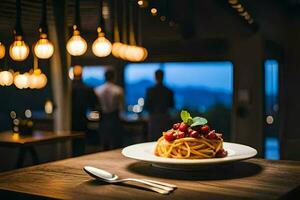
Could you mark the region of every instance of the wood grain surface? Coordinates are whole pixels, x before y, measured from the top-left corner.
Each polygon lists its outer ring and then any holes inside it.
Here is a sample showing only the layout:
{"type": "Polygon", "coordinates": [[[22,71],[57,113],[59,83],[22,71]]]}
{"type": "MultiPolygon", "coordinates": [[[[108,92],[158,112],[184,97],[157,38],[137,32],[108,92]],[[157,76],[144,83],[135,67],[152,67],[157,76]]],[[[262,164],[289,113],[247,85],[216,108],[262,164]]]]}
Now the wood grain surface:
{"type": "Polygon", "coordinates": [[[44,143],[56,141],[61,141],[70,139],[81,138],[85,137],[84,133],[80,132],[60,131],[56,132],[50,131],[34,131],[33,135],[29,135],[13,134],[12,132],[8,131],[6,132],[1,132],[0,135],[0,145],[3,146],[19,146],[30,145],[38,143],[44,143]]]}
{"type": "Polygon", "coordinates": [[[156,168],[146,163],[140,162],[123,157],[120,150],[115,150],[106,152],[93,154],[35,166],[2,173],[0,175],[0,199],[7,199],[11,198],[18,199],[22,198],[29,199],[89,199],[87,200],[97,199],[187,199],[191,200],[196,199],[299,199],[300,189],[300,162],[294,161],[268,161],[261,159],[252,159],[228,165],[216,166],[210,168],[197,171],[186,171],[168,170],[156,168]],[[179,187],[174,192],[168,195],[163,195],[148,191],[136,185],[127,184],[117,185],[108,184],[93,180],[81,169],[86,165],[95,166],[115,173],[122,177],[146,178],[175,184],[179,187]]]}

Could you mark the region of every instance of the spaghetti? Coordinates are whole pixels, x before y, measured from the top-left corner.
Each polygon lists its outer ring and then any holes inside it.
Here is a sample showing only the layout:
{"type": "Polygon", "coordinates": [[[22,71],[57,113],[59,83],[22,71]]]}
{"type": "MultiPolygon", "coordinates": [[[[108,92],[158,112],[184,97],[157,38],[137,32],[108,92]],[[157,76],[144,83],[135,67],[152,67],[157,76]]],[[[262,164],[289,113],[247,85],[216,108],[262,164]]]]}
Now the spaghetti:
{"type": "Polygon", "coordinates": [[[155,149],[155,153],[157,156],[164,157],[182,159],[197,159],[214,158],[221,149],[222,152],[223,148],[223,141],[220,137],[220,139],[212,140],[208,139],[203,136],[198,137],[200,138],[187,137],[176,139],[173,141],[167,141],[163,136],[158,139],[157,144],[155,149]]]}
{"type": "Polygon", "coordinates": [[[226,157],[228,152],[223,149],[223,143],[222,134],[216,133],[215,130],[211,130],[206,119],[202,117],[196,117],[192,118],[189,112],[182,110],[181,115],[182,122],[174,124],[172,128],[165,132],[163,132],[163,136],[158,139],[155,150],[155,155],[162,157],[170,158],[185,159],[202,159],[220,157],[226,157]]]}

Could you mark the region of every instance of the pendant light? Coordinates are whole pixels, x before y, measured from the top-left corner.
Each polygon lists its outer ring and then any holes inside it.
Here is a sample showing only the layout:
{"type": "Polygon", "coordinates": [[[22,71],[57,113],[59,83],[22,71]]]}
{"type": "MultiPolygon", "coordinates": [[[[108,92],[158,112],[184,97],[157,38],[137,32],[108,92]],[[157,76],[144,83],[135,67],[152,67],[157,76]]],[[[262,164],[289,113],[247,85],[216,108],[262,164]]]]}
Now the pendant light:
{"type": "Polygon", "coordinates": [[[15,86],[19,89],[25,89],[29,87],[29,76],[30,76],[28,72],[27,72],[23,74],[22,74],[18,72],[16,74],[15,72],[14,82],[15,86]]]}
{"type": "Polygon", "coordinates": [[[9,54],[12,59],[16,61],[22,61],[26,59],[28,57],[29,53],[29,48],[28,46],[23,39],[23,34],[21,24],[21,0],[16,0],[16,23],[14,33],[15,37],[13,43],[10,45],[9,54]]]}
{"type": "Polygon", "coordinates": [[[51,41],[49,41],[48,36],[47,16],[47,0],[43,0],[42,18],[40,24],[39,28],[40,38],[36,43],[34,46],[34,52],[36,56],[37,57],[41,59],[48,59],[53,55],[54,51],[54,47],[51,41]]]}
{"type": "Polygon", "coordinates": [[[73,34],[71,38],[68,41],[66,46],[68,53],[72,55],[73,56],[80,56],[84,54],[86,52],[87,48],[87,43],[83,37],[81,37],[79,29],[80,29],[80,12],[79,14],[80,7],[79,0],[75,0],[75,23],[73,26],[73,34]]]}
{"type": "Polygon", "coordinates": [[[117,4],[118,0],[114,0],[113,3],[113,28],[114,38],[114,42],[112,46],[112,53],[114,57],[119,58],[119,50],[122,45],[123,45],[120,41],[119,23],[118,14],[119,13],[118,10],[119,10],[118,7],[119,4],[117,4]]]}
{"type": "Polygon", "coordinates": [[[4,58],[5,56],[5,49],[6,51],[4,44],[3,45],[0,41],[0,59],[4,58]]]}
{"type": "Polygon", "coordinates": [[[38,58],[36,57],[34,57],[34,68],[32,72],[29,77],[29,88],[34,89],[40,89],[46,86],[47,82],[47,78],[45,74],[43,73],[42,72],[40,68],[39,70],[38,63],[38,58]]]}
{"type": "Polygon", "coordinates": [[[12,85],[14,80],[13,73],[14,72],[10,71],[4,70],[6,71],[1,71],[0,74],[0,85],[3,86],[8,86],[12,85]]]}
{"type": "Polygon", "coordinates": [[[128,44],[128,19],[127,21],[128,15],[128,9],[126,0],[123,0],[122,3],[122,46],[121,44],[118,50],[118,55],[120,59],[126,60],[125,53],[127,52],[129,44],[128,46],[127,42],[128,44]]]}
{"type": "Polygon", "coordinates": [[[136,42],[134,30],[133,14],[136,13],[134,9],[136,7],[135,3],[133,8],[133,4],[131,3],[127,6],[129,18],[128,16],[128,23],[129,45],[123,46],[124,47],[120,49],[120,57],[125,60],[133,62],[139,62],[144,61],[147,56],[147,51],[145,48],[136,45],[136,42]]]}
{"type": "Polygon", "coordinates": [[[97,29],[98,34],[98,38],[94,41],[92,46],[92,50],[95,56],[100,57],[105,57],[109,55],[111,53],[112,49],[112,45],[110,41],[105,37],[105,25],[103,15],[103,0],[100,0],[99,19],[99,25],[97,29]]]}

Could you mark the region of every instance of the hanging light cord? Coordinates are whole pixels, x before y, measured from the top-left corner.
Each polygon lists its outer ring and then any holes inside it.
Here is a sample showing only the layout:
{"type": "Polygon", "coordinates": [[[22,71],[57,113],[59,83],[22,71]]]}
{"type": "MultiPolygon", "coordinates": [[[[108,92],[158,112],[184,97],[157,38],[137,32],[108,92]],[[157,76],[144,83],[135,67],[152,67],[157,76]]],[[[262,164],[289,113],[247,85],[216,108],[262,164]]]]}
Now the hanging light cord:
{"type": "Polygon", "coordinates": [[[48,33],[47,18],[47,0],[43,0],[42,11],[42,16],[39,29],[40,32],[43,33],[47,34],[48,33]]]}
{"type": "Polygon", "coordinates": [[[99,13],[99,22],[98,27],[99,27],[101,28],[101,32],[105,33],[105,23],[103,15],[103,0],[100,0],[99,13]]]}
{"type": "Polygon", "coordinates": [[[123,3],[122,6],[122,42],[125,44],[127,44],[128,40],[127,39],[127,4],[126,0],[123,0],[122,3],[123,3]]]}
{"type": "Polygon", "coordinates": [[[14,30],[15,35],[23,35],[21,24],[21,0],[16,0],[16,17],[15,32],[14,30]]]}
{"type": "Polygon", "coordinates": [[[119,24],[118,13],[117,15],[118,11],[118,6],[117,1],[119,0],[114,0],[113,5],[113,24],[114,24],[113,28],[114,38],[114,42],[120,42],[119,24]]]}
{"type": "Polygon", "coordinates": [[[142,21],[141,23],[141,9],[139,9],[136,7],[135,6],[136,14],[136,24],[137,28],[136,29],[137,33],[136,31],[137,39],[137,44],[141,46],[142,44],[142,38],[141,25],[142,21]]]}
{"type": "Polygon", "coordinates": [[[80,30],[81,26],[80,21],[80,0],[75,0],[75,21],[76,29],[79,30],[80,30]]]}
{"type": "Polygon", "coordinates": [[[129,44],[132,45],[136,45],[136,43],[134,31],[133,16],[133,6],[131,2],[132,1],[129,1],[128,8],[128,13],[129,17],[128,15],[129,24],[128,22],[129,26],[129,44]]]}

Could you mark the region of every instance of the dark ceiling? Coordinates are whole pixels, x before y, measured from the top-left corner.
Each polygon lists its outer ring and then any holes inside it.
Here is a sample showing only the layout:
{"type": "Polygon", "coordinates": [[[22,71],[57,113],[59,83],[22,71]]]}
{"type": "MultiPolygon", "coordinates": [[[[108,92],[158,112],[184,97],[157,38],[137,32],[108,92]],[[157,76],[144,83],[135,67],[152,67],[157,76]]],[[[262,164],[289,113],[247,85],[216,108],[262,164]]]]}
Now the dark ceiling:
{"type": "MultiPolygon", "coordinates": [[[[206,12],[205,7],[205,3],[201,1],[191,0],[186,1],[178,0],[150,0],[148,8],[141,9],[141,13],[144,31],[143,37],[147,38],[158,39],[162,37],[169,37],[174,39],[178,39],[181,37],[188,37],[193,34],[194,23],[193,21],[196,15],[203,11],[206,12]],[[151,16],[149,9],[153,6],[157,6],[160,10],[158,11],[164,11],[163,15],[168,15],[167,21],[163,22],[161,21],[159,16],[155,18],[151,16]],[[197,6],[202,7],[202,4],[204,7],[201,11],[197,6]],[[158,31],[152,31],[154,27],[158,31]],[[180,29],[186,31],[180,33],[180,29]],[[168,8],[165,8],[166,4],[168,8]]],[[[22,26],[26,37],[37,37],[38,35],[37,29],[40,21],[41,15],[42,0],[21,0],[22,8],[22,26]]],[[[15,6],[15,0],[1,0],[0,15],[0,41],[12,39],[12,31],[14,27],[16,11],[15,6]]],[[[99,0],[81,0],[80,4],[81,20],[83,32],[88,33],[86,34],[93,33],[94,35],[98,22],[98,10],[99,0]]],[[[72,25],[74,18],[74,10],[75,4],[74,0],[67,0],[67,22],[68,26],[72,25]]],[[[238,14],[231,10],[227,0],[209,0],[212,1],[217,1],[213,4],[216,4],[239,18],[238,14]]],[[[300,4],[300,0],[291,0],[279,1],[282,5],[288,8],[298,7],[300,4]]],[[[53,12],[52,1],[60,1],[58,0],[48,0],[48,23],[53,25],[53,12]]],[[[253,10],[255,2],[251,1],[239,0],[253,10]]],[[[271,4],[274,1],[270,0],[264,0],[271,4]]],[[[136,0],[130,0],[136,3],[136,0]]]]}

